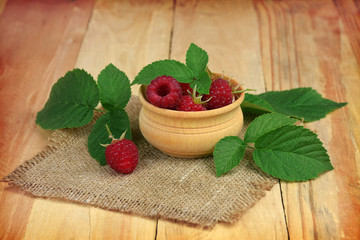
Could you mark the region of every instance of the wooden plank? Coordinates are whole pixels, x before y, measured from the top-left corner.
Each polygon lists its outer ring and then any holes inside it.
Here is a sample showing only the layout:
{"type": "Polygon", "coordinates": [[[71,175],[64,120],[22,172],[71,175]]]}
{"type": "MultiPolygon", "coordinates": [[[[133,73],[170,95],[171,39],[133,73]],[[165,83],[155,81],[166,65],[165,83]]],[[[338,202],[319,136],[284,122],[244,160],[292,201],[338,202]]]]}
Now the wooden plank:
{"type": "MultiPolygon", "coordinates": [[[[131,81],[146,64],[159,59],[168,58],[169,47],[172,22],[172,2],[166,1],[144,1],[142,5],[135,1],[96,1],[88,28],[81,47],[75,67],[84,69],[93,75],[95,80],[102,69],[111,62],[127,74],[131,81]]],[[[59,230],[66,229],[67,234],[60,237],[64,239],[85,237],[87,231],[90,239],[155,239],[157,220],[137,216],[104,210],[92,207],[83,207],[69,203],[60,203],[56,201],[47,201],[45,207],[42,200],[35,199],[29,222],[35,221],[37,224],[30,224],[27,231],[29,238],[39,239],[44,235],[57,236],[59,230]],[[72,216],[78,220],[76,224],[66,220],[72,216]],[[46,230],[42,230],[42,235],[38,235],[38,226],[43,226],[46,230]],[[44,216],[44,212],[54,213],[44,216]],[[76,226],[84,226],[82,230],[76,226]]],[[[137,94],[136,85],[133,89],[133,93],[137,94]]]]}
{"type": "Polygon", "coordinates": [[[340,1],[338,0],[334,0],[334,3],[338,11],[343,23],[353,51],[359,65],[360,63],[360,9],[360,5],[359,1],[355,0],[344,0],[340,1]]]}
{"type": "Polygon", "coordinates": [[[89,221],[89,207],[83,205],[71,204],[65,201],[44,199],[34,199],[34,205],[27,226],[27,230],[23,239],[33,240],[31,239],[88,239],[91,231],[89,221]],[[37,209],[42,209],[42,211],[37,211],[37,209]]]}
{"type": "MultiPolygon", "coordinates": [[[[347,61],[340,65],[340,70],[342,78],[342,83],[344,84],[343,91],[340,98],[345,98],[344,100],[348,102],[346,112],[341,114],[341,121],[338,121],[334,115],[331,120],[335,123],[332,131],[338,133],[333,138],[331,142],[331,147],[338,150],[330,153],[337,156],[339,162],[337,164],[338,169],[337,180],[344,190],[340,194],[346,191],[346,201],[342,202],[342,206],[349,204],[345,211],[341,211],[341,219],[343,227],[346,228],[345,235],[348,239],[360,239],[360,227],[351,227],[354,226],[360,226],[360,218],[358,213],[360,212],[360,164],[360,100],[360,81],[360,60],[358,54],[355,53],[356,58],[351,54],[354,50],[354,46],[351,42],[351,37],[347,38],[344,33],[341,38],[341,58],[347,61]],[[344,139],[340,131],[346,132],[348,136],[344,139]]],[[[327,96],[331,96],[332,92],[326,92],[327,96]]],[[[360,42],[359,38],[358,47],[360,42]]]]}
{"type": "Polygon", "coordinates": [[[4,8],[7,1],[8,0],[0,0],[0,16],[4,8]]]}
{"type": "Polygon", "coordinates": [[[333,99],[336,101],[348,101],[351,109],[344,109],[336,112],[329,116],[329,126],[328,131],[323,132],[323,137],[326,141],[331,159],[334,166],[335,184],[331,189],[333,194],[337,194],[338,198],[338,205],[333,207],[338,209],[340,223],[338,227],[340,235],[343,239],[360,239],[360,217],[358,213],[360,212],[360,171],[359,134],[354,138],[355,129],[359,130],[359,116],[356,111],[359,111],[359,95],[352,101],[346,97],[348,94],[354,96],[359,90],[360,69],[359,52],[359,44],[360,39],[356,37],[357,43],[357,50],[353,45],[354,40],[340,20],[336,24],[332,25],[332,18],[337,15],[336,7],[329,4],[329,12],[334,14],[322,15],[312,23],[316,23],[315,32],[319,34],[320,28],[326,31],[316,39],[317,49],[317,54],[324,54],[324,56],[319,62],[325,81],[323,90],[325,97],[333,99]],[[355,114],[348,110],[355,109],[355,114]],[[351,83],[346,86],[346,82],[351,83]],[[356,138],[357,142],[353,140],[356,138]]]}
{"type": "Polygon", "coordinates": [[[90,228],[91,226],[90,238],[95,240],[100,239],[136,239],[140,240],[147,239],[155,240],[156,230],[156,220],[149,218],[133,215],[120,213],[96,208],[92,208],[90,212],[90,228]]]}
{"type": "MultiPolygon", "coordinates": [[[[2,134],[0,141],[0,152],[1,156],[0,173],[1,178],[12,171],[18,165],[42,150],[46,145],[49,132],[36,127],[35,122],[36,113],[41,109],[48,96],[51,85],[65,72],[74,66],[86,26],[90,15],[92,3],[88,1],[67,2],[63,1],[50,4],[40,1],[36,2],[20,1],[8,1],[0,17],[0,118],[0,130],[2,134]]],[[[16,188],[8,187],[6,183],[1,183],[0,200],[1,229],[0,234],[0,239],[20,239],[25,235],[26,227],[33,203],[33,198],[16,188]]]]}
{"type": "MultiPolygon", "coordinates": [[[[261,92],[265,90],[260,51],[260,41],[258,29],[258,20],[254,7],[250,1],[177,1],[175,12],[174,29],[172,41],[171,58],[185,62],[185,53],[192,41],[207,51],[209,55],[209,67],[214,72],[222,72],[233,77],[250,88],[254,88],[261,92]]],[[[252,208],[235,224],[217,224],[215,228],[210,230],[193,227],[182,224],[177,224],[167,221],[159,220],[157,239],[274,239],[288,239],[279,186],[275,185],[272,190],[252,208]]]]}
{"type": "Polygon", "coordinates": [[[222,239],[226,240],[237,239],[288,239],[283,212],[281,206],[281,198],[279,186],[277,183],[272,190],[267,193],[265,197],[260,200],[240,218],[238,222],[231,224],[219,223],[212,229],[202,229],[198,227],[191,226],[184,224],[169,222],[170,221],[159,220],[158,227],[158,232],[157,239],[161,240],[166,239],[166,240],[189,239],[212,239],[217,240],[222,239]]]}
{"type": "Polygon", "coordinates": [[[0,222],[1,226],[0,233],[0,239],[20,239],[24,236],[26,229],[27,220],[31,210],[33,202],[33,198],[27,194],[25,194],[20,190],[16,188],[7,187],[4,183],[0,183],[0,211],[1,217],[0,222]]]}
{"type": "MultiPolygon", "coordinates": [[[[343,34],[341,36],[341,59],[346,59],[346,61],[340,65],[340,70],[343,76],[344,75],[346,76],[341,79],[346,88],[346,101],[348,101],[347,109],[349,129],[351,133],[352,140],[357,147],[355,152],[359,152],[360,140],[360,103],[359,99],[360,93],[359,73],[360,57],[360,35],[354,35],[358,37],[355,38],[349,31],[350,26],[346,25],[352,25],[348,22],[344,22],[342,14],[344,14],[348,17],[352,16],[352,17],[356,19],[358,27],[360,24],[360,14],[355,15],[354,9],[355,6],[347,1],[348,5],[346,11],[342,10],[341,15],[343,22],[344,28],[346,29],[347,35],[343,34]],[[352,50],[356,58],[357,62],[355,60],[351,51],[352,50]],[[350,14],[347,13],[350,11],[350,14]]],[[[342,1],[335,5],[338,7],[340,3],[343,4],[345,3],[342,1]]],[[[356,9],[360,8],[358,4],[356,9]]]]}
{"type": "Polygon", "coordinates": [[[291,23],[292,19],[288,17],[282,9],[283,5],[287,6],[285,2],[281,4],[274,5],[273,8],[268,8],[270,4],[266,4],[262,1],[254,1],[257,13],[259,25],[260,44],[265,82],[265,87],[268,91],[296,87],[300,85],[299,73],[297,71],[298,58],[297,60],[293,54],[287,52],[297,48],[297,40],[293,35],[292,30],[287,23],[291,23]]]}
{"type": "Polygon", "coordinates": [[[312,181],[301,183],[281,183],[290,239],[360,239],[360,219],[358,215],[360,211],[359,198],[359,166],[356,160],[359,159],[359,152],[351,132],[356,132],[359,118],[358,109],[359,105],[354,98],[358,92],[359,67],[356,62],[356,58],[351,50],[350,42],[337,11],[332,2],[328,1],[309,1],[305,2],[293,1],[282,2],[264,1],[256,1],[256,8],[260,19],[267,19],[267,24],[261,24],[262,46],[263,62],[266,82],[268,90],[282,90],[296,87],[307,86],[313,87],[325,97],[340,102],[349,100],[349,107],[336,111],[326,118],[306,126],[317,132],[327,149],[335,170],[327,173],[312,181]],[[355,111],[350,113],[349,108],[355,111]]]}

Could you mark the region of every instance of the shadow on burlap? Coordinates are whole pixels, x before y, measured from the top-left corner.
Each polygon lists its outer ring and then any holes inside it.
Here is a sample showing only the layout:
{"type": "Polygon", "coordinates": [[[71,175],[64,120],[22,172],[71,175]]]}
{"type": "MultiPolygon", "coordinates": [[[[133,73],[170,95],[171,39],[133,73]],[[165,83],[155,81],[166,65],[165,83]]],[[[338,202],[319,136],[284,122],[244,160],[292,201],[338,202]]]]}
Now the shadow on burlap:
{"type": "MultiPolygon", "coordinates": [[[[137,97],[132,97],[126,109],[131,122],[133,139],[139,150],[139,163],[136,169],[132,174],[126,175],[118,174],[108,166],[100,166],[89,154],[87,148],[87,138],[95,121],[81,128],[60,130],[55,131],[50,140],[50,146],[45,150],[32,159],[27,161],[2,180],[19,187],[35,196],[65,199],[106,209],[137,214],[144,216],[169,219],[212,228],[217,222],[234,222],[248,209],[264,196],[266,191],[271,189],[276,180],[263,172],[254,164],[251,155],[251,150],[246,150],[245,157],[241,164],[228,173],[221,177],[216,177],[214,162],[212,157],[196,159],[184,159],[169,157],[150,145],[141,135],[138,125],[138,117],[141,106],[137,97]]],[[[245,118],[242,136],[250,120],[245,118]]],[[[101,115],[97,113],[94,120],[101,115]]]]}

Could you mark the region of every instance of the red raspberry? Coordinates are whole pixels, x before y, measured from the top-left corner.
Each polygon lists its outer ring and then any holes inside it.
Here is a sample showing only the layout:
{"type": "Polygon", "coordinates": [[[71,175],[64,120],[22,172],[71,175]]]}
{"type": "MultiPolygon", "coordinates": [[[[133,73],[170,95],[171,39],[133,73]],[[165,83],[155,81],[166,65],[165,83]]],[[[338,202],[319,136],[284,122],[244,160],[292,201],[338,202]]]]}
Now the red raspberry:
{"type": "Polygon", "coordinates": [[[189,95],[184,95],[186,96],[182,96],[182,97],[179,104],[176,109],[176,110],[181,111],[203,111],[208,109],[201,104],[199,104],[195,103],[193,97],[189,95]]]}
{"type": "Polygon", "coordinates": [[[180,84],[182,91],[182,95],[191,95],[193,91],[194,90],[190,87],[189,83],[180,83],[180,84]]]}
{"type": "Polygon", "coordinates": [[[105,151],[105,155],[107,163],[111,168],[120,173],[125,173],[123,174],[131,173],[136,167],[138,163],[138,150],[135,144],[130,140],[126,139],[121,139],[123,140],[116,140],[106,147],[105,151]]]}
{"type": "Polygon", "coordinates": [[[170,76],[160,76],[151,81],[151,84],[147,88],[146,95],[149,102],[158,107],[170,109],[175,109],[179,102],[182,95],[182,90],[179,83],[175,79],[170,76]]]}
{"type": "Polygon", "coordinates": [[[214,109],[222,107],[231,104],[233,100],[232,88],[230,86],[228,81],[222,79],[218,79],[214,81],[213,81],[210,87],[209,94],[210,95],[204,95],[203,97],[203,101],[207,101],[208,99],[207,105],[206,105],[208,109],[214,109]]]}

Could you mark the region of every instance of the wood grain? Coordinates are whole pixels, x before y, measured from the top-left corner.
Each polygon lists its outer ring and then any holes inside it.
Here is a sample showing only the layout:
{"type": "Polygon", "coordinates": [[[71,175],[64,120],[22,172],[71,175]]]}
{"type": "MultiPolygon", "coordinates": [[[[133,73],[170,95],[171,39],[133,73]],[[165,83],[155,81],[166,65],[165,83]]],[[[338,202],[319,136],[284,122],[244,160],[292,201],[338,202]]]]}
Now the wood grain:
{"type": "MultiPolygon", "coordinates": [[[[359,79],[359,67],[356,63],[356,59],[351,51],[350,42],[337,11],[332,2],[326,1],[310,1],[306,2],[284,1],[277,2],[269,1],[256,1],[256,7],[259,18],[262,23],[260,28],[261,34],[264,72],[266,85],[268,90],[283,90],[296,87],[308,86],[314,88],[324,96],[338,102],[347,101],[348,92],[353,96],[359,88],[347,89],[343,82],[359,79]]],[[[356,143],[351,136],[351,132],[355,131],[353,122],[349,122],[348,119],[358,119],[358,114],[349,112],[348,107],[335,112],[320,121],[306,125],[311,129],[315,130],[327,149],[335,170],[324,174],[315,180],[302,183],[281,183],[290,239],[360,239],[358,214],[359,210],[359,166],[357,162],[359,158],[356,143]]],[[[354,109],[353,103],[349,103],[350,107],[354,109]]]]}
{"type": "Polygon", "coordinates": [[[70,204],[66,201],[43,199],[35,199],[31,214],[27,226],[27,230],[24,239],[84,239],[88,238],[91,231],[89,221],[89,212],[88,207],[76,204],[70,204]],[[36,211],[36,209],[42,209],[42,211],[36,211]]]}
{"type": "MultiPolygon", "coordinates": [[[[245,87],[258,89],[260,93],[265,90],[262,66],[261,62],[260,41],[258,29],[258,19],[253,4],[249,1],[184,1],[177,1],[175,14],[171,54],[171,58],[184,61],[187,48],[193,42],[207,51],[209,55],[209,66],[212,71],[217,72],[225,71],[224,73],[245,84],[245,87]]],[[[158,224],[158,239],[275,239],[287,239],[287,233],[280,193],[279,185],[275,185],[271,191],[242,217],[240,221],[232,225],[224,224],[218,224],[213,230],[205,230],[160,220],[158,224]]]]}
{"type": "Polygon", "coordinates": [[[140,240],[147,239],[155,239],[156,233],[156,220],[140,216],[133,215],[127,214],[123,214],[116,212],[109,211],[96,208],[92,208],[90,212],[90,224],[91,230],[89,239],[125,239],[123,240],[132,239],[136,239],[140,240]]]}
{"type": "Polygon", "coordinates": [[[334,0],[334,3],[338,11],[340,17],[344,26],[345,30],[354,54],[357,60],[358,64],[360,64],[360,13],[359,15],[360,9],[360,2],[357,0],[334,0]]]}
{"type": "Polygon", "coordinates": [[[0,0],[0,16],[5,6],[7,0],[0,0]]]}
{"type": "Polygon", "coordinates": [[[213,240],[223,239],[288,239],[283,212],[278,205],[281,201],[279,185],[275,185],[272,190],[267,193],[265,197],[258,202],[241,217],[239,221],[233,224],[228,224],[222,223],[218,224],[212,229],[203,229],[196,227],[183,224],[160,220],[158,224],[158,232],[157,239],[163,240],[164,239],[170,240],[185,239],[215,239],[213,240]]]}
{"type": "MultiPolygon", "coordinates": [[[[0,17],[0,91],[0,130],[2,134],[0,142],[1,164],[0,177],[4,176],[25,160],[30,158],[43,149],[46,145],[49,132],[42,130],[35,126],[36,112],[40,110],[46,100],[52,85],[62,74],[74,66],[92,7],[92,1],[63,2],[50,5],[41,1],[35,1],[31,3],[27,1],[7,1],[4,9],[0,17]]],[[[0,239],[21,239],[25,234],[29,217],[33,204],[33,198],[16,188],[8,187],[5,183],[1,183],[0,213],[2,217],[0,221],[1,226],[0,239]]]]}

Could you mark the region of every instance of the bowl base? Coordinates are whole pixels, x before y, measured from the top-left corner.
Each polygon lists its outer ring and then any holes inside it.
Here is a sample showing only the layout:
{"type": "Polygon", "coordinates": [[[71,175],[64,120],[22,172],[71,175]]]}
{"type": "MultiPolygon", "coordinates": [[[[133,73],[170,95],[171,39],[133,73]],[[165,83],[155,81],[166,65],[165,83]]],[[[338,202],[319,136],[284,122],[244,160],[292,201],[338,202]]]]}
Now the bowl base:
{"type": "Polygon", "coordinates": [[[198,158],[207,157],[211,155],[212,155],[213,151],[209,152],[199,153],[190,153],[192,152],[186,153],[177,153],[165,151],[161,149],[158,149],[162,152],[170,156],[180,158],[189,158],[187,159],[194,158],[198,158]]]}

